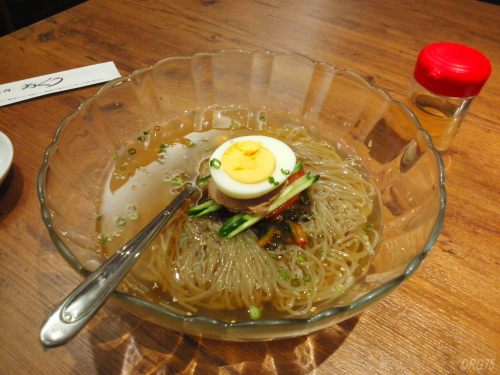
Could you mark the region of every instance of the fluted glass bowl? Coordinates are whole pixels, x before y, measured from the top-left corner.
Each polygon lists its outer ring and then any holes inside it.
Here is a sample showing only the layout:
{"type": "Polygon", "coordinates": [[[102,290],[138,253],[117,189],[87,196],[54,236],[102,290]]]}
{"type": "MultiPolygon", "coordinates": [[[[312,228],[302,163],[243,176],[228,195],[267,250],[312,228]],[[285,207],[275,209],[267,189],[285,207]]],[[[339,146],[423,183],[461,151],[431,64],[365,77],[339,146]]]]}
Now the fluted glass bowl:
{"type": "MultiPolygon", "coordinates": [[[[255,110],[274,111],[315,124],[310,130],[316,137],[330,142],[340,149],[346,146],[355,151],[369,170],[378,189],[383,219],[382,241],[367,273],[335,303],[307,318],[273,319],[231,323],[204,316],[178,314],[161,306],[124,292],[115,292],[114,297],[124,308],[145,319],[183,333],[218,339],[240,341],[269,340],[303,335],[332,325],[358,314],[393,291],[417,269],[436,241],[442,226],[445,208],[444,170],[439,154],[435,150],[426,132],[421,129],[414,115],[404,106],[357,74],[312,61],[302,55],[238,51],[231,50],[214,53],[202,53],[187,57],[172,57],[107,83],[91,98],[83,102],[75,112],[62,121],[46,154],[38,179],[38,186],[43,218],[57,248],[70,265],[84,276],[101,264],[100,245],[96,245],[96,218],[103,184],[108,183],[115,164],[114,160],[131,149],[126,143],[151,130],[175,131],[174,127],[194,131],[204,124],[204,113],[218,107],[221,118],[235,110],[246,119],[242,126],[253,127],[255,110]],[[191,113],[191,121],[171,121],[191,113]]],[[[219,121],[219,127],[231,127],[231,121],[219,121]]]]}

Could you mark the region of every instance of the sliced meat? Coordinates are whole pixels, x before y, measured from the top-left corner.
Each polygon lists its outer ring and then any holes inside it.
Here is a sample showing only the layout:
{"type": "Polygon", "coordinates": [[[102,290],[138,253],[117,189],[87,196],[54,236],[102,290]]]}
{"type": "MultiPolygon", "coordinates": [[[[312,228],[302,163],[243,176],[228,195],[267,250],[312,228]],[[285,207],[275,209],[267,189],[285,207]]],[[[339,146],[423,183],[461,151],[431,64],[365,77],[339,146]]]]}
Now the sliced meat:
{"type": "Polygon", "coordinates": [[[270,205],[275,201],[283,190],[287,185],[287,180],[282,184],[270,192],[258,198],[246,199],[239,199],[231,197],[225,194],[218,189],[213,179],[210,179],[208,185],[208,191],[209,195],[217,204],[225,206],[229,210],[233,212],[241,212],[259,215],[265,214],[268,210],[270,205]]]}

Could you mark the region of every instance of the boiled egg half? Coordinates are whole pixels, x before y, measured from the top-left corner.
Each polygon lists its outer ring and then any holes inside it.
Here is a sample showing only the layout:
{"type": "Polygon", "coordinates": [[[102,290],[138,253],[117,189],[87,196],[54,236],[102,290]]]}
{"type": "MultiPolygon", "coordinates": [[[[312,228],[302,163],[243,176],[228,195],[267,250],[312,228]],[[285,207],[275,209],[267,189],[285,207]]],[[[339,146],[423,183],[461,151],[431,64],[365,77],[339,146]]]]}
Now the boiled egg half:
{"type": "Polygon", "coordinates": [[[216,149],[210,159],[210,167],[212,178],[218,189],[225,194],[234,198],[243,199],[257,198],[269,192],[287,180],[296,163],[296,156],[289,146],[279,140],[265,136],[245,136],[232,139],[224,143],[216,149]]]}

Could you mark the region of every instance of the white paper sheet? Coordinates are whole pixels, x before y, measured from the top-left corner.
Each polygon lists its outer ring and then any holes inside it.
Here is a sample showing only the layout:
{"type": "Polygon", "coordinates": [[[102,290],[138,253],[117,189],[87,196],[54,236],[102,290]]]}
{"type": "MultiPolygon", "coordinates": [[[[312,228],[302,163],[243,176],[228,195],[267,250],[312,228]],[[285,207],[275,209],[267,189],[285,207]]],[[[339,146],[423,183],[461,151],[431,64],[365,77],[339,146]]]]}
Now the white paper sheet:
{"type": "Polygon", "coordinates": [[[0,107],[22,101],[57,92],[83,87],[109,81],[121,76],[113,62],[107,62],[46,75],[5,84],[0,85],[0,107]]]}

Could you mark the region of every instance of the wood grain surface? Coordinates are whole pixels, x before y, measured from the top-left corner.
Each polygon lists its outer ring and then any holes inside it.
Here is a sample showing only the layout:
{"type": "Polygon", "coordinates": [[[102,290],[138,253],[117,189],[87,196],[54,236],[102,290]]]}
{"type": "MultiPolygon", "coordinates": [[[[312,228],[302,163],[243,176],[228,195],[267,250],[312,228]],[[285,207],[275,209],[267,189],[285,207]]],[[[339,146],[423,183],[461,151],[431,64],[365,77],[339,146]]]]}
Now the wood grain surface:
{"type": "Polygon", "coordinates": [[[493,65],[492,76],[470,111],[449,152],[443,154],[447,175],[448,204],[444,227],[436,245],[418,271],[394,293],[359,316],[306,337],[263,343],[230,343],[185,336],[143,321],[109,302],[87,328],[66,346],[46,351],[39,342],[39,327],[56,303],[82,280],[63,260],[52,243],[41,218],[35,180],[45,152],[60,121],[97,90],[96,86],[55,94],[0,108],[0,130],[11,138],[15,151],[14,165],[0,191],[0,374],[385,374],[500,374],[500,104],[500,7],[470,0],[279,0],[192,0],[174,1],[146,0],[92,0],[0,39],[0,84],[112,60],[123,75],[167,57],[233,48],[297,53],[363,74],[398,100],[403,100],[418,52],[429,43],[447,41],[466,44],[486,53],[493,65]]]}

